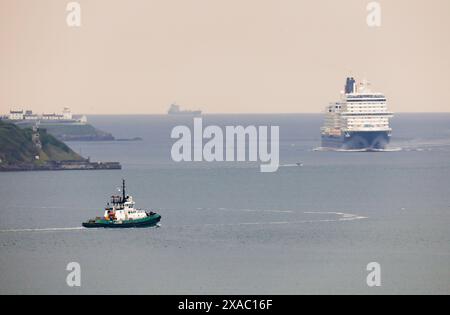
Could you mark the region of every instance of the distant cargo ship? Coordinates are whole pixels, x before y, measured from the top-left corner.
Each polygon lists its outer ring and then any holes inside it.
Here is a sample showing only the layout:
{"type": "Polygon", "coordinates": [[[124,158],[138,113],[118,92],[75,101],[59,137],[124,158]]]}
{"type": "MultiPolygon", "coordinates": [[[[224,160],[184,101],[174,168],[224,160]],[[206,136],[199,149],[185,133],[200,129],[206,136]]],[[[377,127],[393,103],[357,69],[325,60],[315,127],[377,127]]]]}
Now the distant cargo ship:
{"type": "Polygon", "coordinates": [[[393,116],[393,113],[388,111],[386,98],[384,94],[372,92],[367,81],[362,82],[357,86],[355,79],[350,77],[346,82],[345,89],[342,93],[340,101],[333,103],[326,107],[326,114],[325,123],[321,130],[322,147],[326,148],[348,150],[384,150],[390,141],[392,130],[390,126],[390,120],[393,116]]]}
{"type": "Polygon", "coordinates": [[[202,112],[201,110],[193,110],[195,111],[189,110],[181,110],[181,108],[179,105],[173,104],[172,104],[169,109],[168,112],[169,115],[184,115],[199,116],[203,113],[202,112]]]}

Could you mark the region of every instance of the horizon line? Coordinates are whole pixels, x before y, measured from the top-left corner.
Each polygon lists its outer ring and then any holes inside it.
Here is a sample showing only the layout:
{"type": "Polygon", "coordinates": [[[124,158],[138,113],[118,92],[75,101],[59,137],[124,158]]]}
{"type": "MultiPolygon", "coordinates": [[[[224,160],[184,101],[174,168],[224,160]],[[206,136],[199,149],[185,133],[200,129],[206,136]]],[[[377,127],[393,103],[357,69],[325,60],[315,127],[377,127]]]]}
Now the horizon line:
{"type": "MultiPolygon", "coordinates": [[[[259,112],[261,113],[255,112],[207,112],[197,116],[193,115],[171,115],[166,112],[160,113],[89,113],[73,113],[73,115],[98,116],[154,116],[160,116],[183,117],[198,117],[212,115],[297,115],[302,114],[306,115],[325,114],[322,110],[321,112],[259,112]]],[[[450,114],[450,111],[433,111],[429,112],[417,111],[399,111],[394,113],[394,115],[399,114],[450,114]]],[[[0,114],[1,117],[7,116],[10,113],[0,114]]]]}
{"type": "MultiPolygon", "coordinates": [[[[87,113],[75,114],[76,115],[89,115],[98,116],[102,115],[115,116],[139,116],[137,115],[146,116],[160,116],[183,117],[198,117],[212,115],[292,115],[305,114],[307,115],[322,114],[325,112],[264,112],[260,113],[256,112],[228,112],[230,113],[222,112],[212,112],[208,113],[203,113],[197,116],[193,115],[170,115],[166,113],[132,113],[128,114],[122,113],[99,113],[85,114],[87,113]]],[[[423,112],[416,112],[401,111],[397,112],[394,112],[394,116],[396,114],[450,114],[450,111],[423,112]]]]}

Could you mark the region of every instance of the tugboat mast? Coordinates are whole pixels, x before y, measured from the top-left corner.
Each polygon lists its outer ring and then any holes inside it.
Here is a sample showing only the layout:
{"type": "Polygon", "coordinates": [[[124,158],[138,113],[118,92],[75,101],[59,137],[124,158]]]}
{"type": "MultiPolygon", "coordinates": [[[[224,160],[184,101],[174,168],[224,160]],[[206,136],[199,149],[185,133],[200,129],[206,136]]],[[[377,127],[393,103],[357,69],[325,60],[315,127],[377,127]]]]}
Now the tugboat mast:
{"type": "Polygon", "coordinates": [[[124,203],[126,202],[126,198],[125,185],[125,179],[123,179],[122,192],[123,193],[122,202],[124,203]]]}

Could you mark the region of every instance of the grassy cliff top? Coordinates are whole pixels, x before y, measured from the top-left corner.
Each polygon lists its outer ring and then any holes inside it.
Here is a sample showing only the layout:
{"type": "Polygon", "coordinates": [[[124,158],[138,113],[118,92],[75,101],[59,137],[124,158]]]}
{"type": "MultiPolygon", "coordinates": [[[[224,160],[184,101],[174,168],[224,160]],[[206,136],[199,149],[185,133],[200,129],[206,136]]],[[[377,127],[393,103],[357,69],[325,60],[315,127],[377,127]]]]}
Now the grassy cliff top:
{"type": "Polygon", "coordinates": [[[0,121],[0,159],[2,164],[42,163],[48,161],[63,161],[74,160],[79,161],[84,160],[81,156],[77,154],[65,144],[46,132],[45,130],[39,130],[39,134],[42,147],[40,150],[32,140],[33,129],[22,129],[13,124],[0,121]],[[39,160],[36,160],[36,156],[39,156],[39,160]]]}

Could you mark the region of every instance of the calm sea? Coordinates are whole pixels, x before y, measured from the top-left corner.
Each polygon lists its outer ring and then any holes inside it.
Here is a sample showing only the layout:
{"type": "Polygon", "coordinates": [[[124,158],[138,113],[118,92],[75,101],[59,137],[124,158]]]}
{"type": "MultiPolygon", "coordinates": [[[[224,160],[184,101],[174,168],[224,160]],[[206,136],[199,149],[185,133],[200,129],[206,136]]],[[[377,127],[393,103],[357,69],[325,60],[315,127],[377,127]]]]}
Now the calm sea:
{"type": "Polygon", "coordinates": [[[397,114],[393,121],[392,152],[368,153],[317,152],[313,149],[320,146],[321,115],[206,115],[204,125],[280,125],[280,170],[275,173],[260,173],[258,163],[173,163],[170,152],[173,141],[169,136],[173,127],[181,124],[192,125],[192,119],[187,117],[147,116],[90,116],[90,121],[98,128],[111,132],[118,138],[143,137],[141,142],[71,142],[70,147],[93,160],[120,161],[124,167],[122,171],[95,171],[0,173],[0,294],[19,293],[55,293],[68,294],[89,293],[208,294],[285,294],[346,293],[390,294],[401,293],[450,294],[450,114],[397,114]],[[129,191],[139,207],[156,209],[163,217],[160,228],[121,230],[88,230],[79,228],[83,220],[102,214],[103,206],[111,194],[116,193],[122,178],[126,178],[129,191]],[[366,286],[367,266],[371,261],[381,264],[382,287],[373,288],[366,286]],[[77,261],[81,267],[81,287],[68,288],[66,265],[77,261]],[[295,166],[301,160],[303,167],[295,166]]]}

